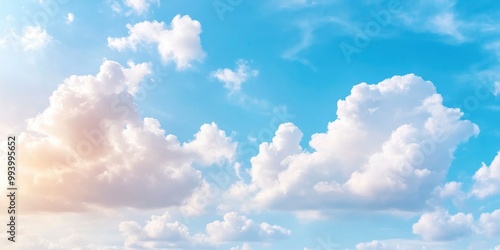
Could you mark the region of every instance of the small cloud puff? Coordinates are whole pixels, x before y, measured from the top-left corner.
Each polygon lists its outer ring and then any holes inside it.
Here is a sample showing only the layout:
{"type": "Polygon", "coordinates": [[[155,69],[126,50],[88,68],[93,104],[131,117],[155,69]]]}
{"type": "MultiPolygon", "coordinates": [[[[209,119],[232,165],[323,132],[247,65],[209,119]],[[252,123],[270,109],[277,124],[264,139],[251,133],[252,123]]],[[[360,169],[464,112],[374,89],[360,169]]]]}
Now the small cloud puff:
{"type": "Polygon", "coordinates": [[[164,63],[174,62],[178,70],[186,69],[191,67],[193,62],[197,61],[200,62],[204,59],[206,55],[201,46],[200,35],[202,31],[201,24],[197,21],[192,19],[187,15],[184,16],[178,15],[173,18],[170,27],[166,27],[164,23],[155,21],[144,21],[134,25],[126,24],[130,34],[126,37],[116,38],[108,37],[108,46],[119,51],[129,48],[135,51],[139,45],[146,44],[156,44],[159,55],[164,63]]]}

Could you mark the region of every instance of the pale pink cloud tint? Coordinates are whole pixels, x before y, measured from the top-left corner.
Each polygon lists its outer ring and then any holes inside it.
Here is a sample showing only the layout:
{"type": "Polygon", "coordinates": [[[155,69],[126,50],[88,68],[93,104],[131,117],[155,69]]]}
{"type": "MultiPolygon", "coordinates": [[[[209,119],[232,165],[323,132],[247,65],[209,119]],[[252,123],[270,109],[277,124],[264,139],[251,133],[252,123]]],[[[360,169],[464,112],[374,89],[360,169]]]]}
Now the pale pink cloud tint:
{"type": "Polygon", "coordinates": [[[148,64],[137,64],[129,63],[128,69],[113,61],[104,61],[97,75],[73,76],[66,79],[50,97],[50,104],[42,113],[28,121],[27,131],[20,136],[22,141],[20,151],[22,163],[24,199],[25,207],[34,210],[74,210],[85,209],[93,206],[116,207],[120,206],[133,207],[161,207],[181,204],[197,188],[203,183],[200,172],[192,167],[193,163],[204,165],[221,164],[234,158],[236,144],[214,123],[202,125],[194,139],[187,143],[180,143],[175,135],[168,134],[163,130],[159,121],[153,118],[141,118],[134,100],[134,94],[140,83],[150,72],[148,64]]]}

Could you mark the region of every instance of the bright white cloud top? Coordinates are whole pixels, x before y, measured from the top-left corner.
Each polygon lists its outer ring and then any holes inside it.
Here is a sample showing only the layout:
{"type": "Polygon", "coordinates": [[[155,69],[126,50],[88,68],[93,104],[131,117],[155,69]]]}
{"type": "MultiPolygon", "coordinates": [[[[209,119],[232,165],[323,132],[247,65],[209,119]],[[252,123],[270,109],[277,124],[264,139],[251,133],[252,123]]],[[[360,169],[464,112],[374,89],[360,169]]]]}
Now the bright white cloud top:
{"type": "Polygon", "coordinates": [[[465,236],[472,233],[474,220],[471,214],[467,214],[459,213],[454,215],[450,215],[447,211],[439,210],[432,213],[427,213],[422,216],[417,223],[413,225],[413,233],[420,235],[426,240],[451,240],[465,236]]]}
{"type": "Polygon", "coordinates": [[[133,12],[139,15],[141,15],[145,13],[149,10],[151,4],[155,4],[155,3],[159,5],[160,4],[159,0],[123,0],[125,5],[133,10],[133,12]]]}
{"type": "Polygon", "coordinates": [[[120,38],[108,38],[108,46],[120,51],[129,48],[135,51],[142,44],[156,44],[158,52],[161,57],[163,62],[174,62],[179,70],[185,69],[191,67],[191,63],[195,61],[201,62],[205,58],[205,53],[202,48],[200,38],[200,33],[202,32],[201,25],[198,21],[192,19],[188,16],[182,16],[178,15],[173,18],[169,29],[163,22],[152,21],[144,21],[134,25],[126,24],[129,31],[129,36],[120,38]]]}
{"type": "Polygon", "coordinates": [[[22,34],[19,38],[19,41],[23,49],[24,50],[29,52],[36,51],[40,50],[46,47],[53,39],[47,32],[47,31],[39,26],[26,26],[22,34]]]}
{"type": "Polygon", "coordinates": [[[271,225],[265,222],[259,224],[250,219],[235,212],[224,214],[223,221],[217,220],[206,224],[205,232],[192,235],[189,231],[189,228],[177,221],[171,221],[169,214],[166,213],[161,216],[153,216],[147,222],[145,226],[141,227],[137,222],[131,221],[122,222],[119,227],[121,232],[126,238],[125,246],[131,248],[159,248],[210,249],[219,244],[229,242],[248,241],[252,242],[259,241],[267,241],[286,238],[291,235],[291,231],[276,225],[271,225]]]}
{"type": "Polygon", "coordinates": [[[239,60],[235,63],[237,64],[237,69],[233,70],[226,68],[222,69],[218,69],[210,74],[210,76],[224,83],[224,87],[232,93],[235,92],[240,91],[243,83],[247,81],[251,77],[258,76],[258,71],[253,69],[249,66],[247,61],[243,60],[239,60]]]}
{"type": "Polygon", "coordinates": [[[500,193],[500,151],[492,162],[490,167],[483,163],[481,168],[477,171],[473,177],[475,181],[474,186],[472,192],[471,190],[472,195],[476,196],[480,198],[485,198],[489,196],[495,195],[500,193]]]}
{"type": "Polygon", "coordinates": [[[462,114],[459,110],[443,106],[441,96],[437,94],[433,84],[414,75],[394,76],[375,85],[362,83],[353,87],[350,96],[338,102],[337,119],[328,124],[328,132],[314,134],[309,144],[314,151],[310,152],[299,146],[303,135],[296,126],[290,123],[280,125],[272,142],[260,144],[259,154],[251,159],[252,166],[250,173],[252,181],[247,185],[234,185],[229,194],[237,196],[244,194],[252,197],[250,204],[282,210],[307,210],[317,208],[325,208],[336,209],[346,207],[381,209],[417,210],[422,208],[430,197],[433,189],[443,181],[452,160],[454,150],[462,142],[479,133],[478,127],[469,121],[461,119],[462,114]]]}
{"type": "Polygon", "coordinates": [[[146,64],[130,64],[130,68],[125,68],[113,61],[104,61],[97,76],[73,76],[67,79],[53,94],[50,99],[50,106],[39,115],[28,122],[28,131],[21,135],[23,146],[22,150],[31,153],[22,159],[26,176],[24,186],[30,210],[71,210],[86,209],[93,206],[161,207],[178,205],[192,194],[194,189],[202,184],[202,176],[191,164],[211,165],[224,161],[230,161],[234,158],[236,144],[221,131],[215,123],[203,125],[193,141],[181,144],[174,135],[166,135],[159,122],[153,118],[140,118],[134,99],[133,93],[139,83],[150,73],[146,64]],[[135,185],[142,182],[146,185],[135,185]]]}
{"type": "Polygon", "coordinates": [[[71,24],[74,20],[74,17],[75,19],[73,12],[72,14],[71,12],[67,14],[66,21],[67,24],[71,24]]]}

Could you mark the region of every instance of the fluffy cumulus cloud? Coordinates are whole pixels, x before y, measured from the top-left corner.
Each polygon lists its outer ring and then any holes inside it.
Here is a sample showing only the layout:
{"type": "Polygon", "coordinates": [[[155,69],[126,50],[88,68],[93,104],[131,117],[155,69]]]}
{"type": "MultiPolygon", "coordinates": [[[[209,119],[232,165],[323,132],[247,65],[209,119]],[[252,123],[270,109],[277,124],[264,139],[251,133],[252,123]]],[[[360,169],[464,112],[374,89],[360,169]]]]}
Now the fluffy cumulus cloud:
{"type": "Polygon", "coordinates": [[[496,237],[500,236],[500,209],[496,210],[491,213],[484,213],[480,215],[479,222],[479,233],[481,233],[490,236],[496,237]]]}
{"type": "Polygon", "coordinates": [[[137,47],[143,44],[156,44],[158,52],[164,62],[174,62],[178,70],[189,68],[194,61],[200,62],[205,58],[205,53],[202,48],[200,38],[200,33],[202,32],[201,25],[198,21],[192,19],[187,15],[183,16],[177,15],[172,20],[170,27],[166,27],[163,22],[151,21],[144,21],[134,25],[126,24],[130,34],[126,37],[116,38],[108,37],[108,46],[120,51],[129,48],[135,51],[137,47]]]}
{"type": "Polygon", "coordinates": [[[72,76],[66,79],[52,94],[49,106],[41,113],[28,121],[27,131],[20,135],[21,145],[19,150],[23,167],[23,195],[26,207],[35,210],[75,210],[98,206],[105,207],[160,207],[180,204],[202,185],[203,181],[198,170],[194,169],[193,164],[204,165],[220,164],[233,160],[236,146],[215,123],[202,125],[200,130],[190,142],[180,143],[174,135],[168,134],[162,129],[159,121],[153,118],[141,118],[134,100],[134,95],[141,81],[151,73],[149,64],[135,64],[130,62],[128,68],[112,61],[104,61],[97,75],[72,76]]]}
{"type": "Polygon", "coordinates": [[[481,168],[476,172],[473,178],[475,180],[471,194],[479,198],[485,198],[494,195],[500,194],[500,151],[489,166],[483,163],[481,168]]]}
{"type": "Polygon", "coordinates": [[[47,32],[47,31],[39,26],[26,26],[22,34],[19,38],[19,41],[24,51],[37,51],[42,49],[46,47],[53,39],[47,32]]]}
{"type": "MultiPolygon", "coordinates": [[[[243,241],[257,241],[261,242],[281,239],[289,236],[291,232],[279,226],[269,224],[264,222],[259,224],[249,219],[234,212],[224,214],[223,221],[214,221],[206,225],[206,231],[194,234],[190,233],[188,227],[181,223],[172,219],[167,212],[161,216],[152,216],[143,227],[139,223],[132,221],[124,221],[119,226],[119,230],[125,238],[125,247],[134,248],[173,249],[206,249],[223,243],[243,241]]],[[[241,247],[235,247],[231,249],[251,249],[248,243],[244,243],[241,247]]]]}
{"type": "Polygon", "coordinates": [[[233,247],[229,250],[250,250],[252,249],[250,245],[248,243],[244,243],[241,247],[237,246],[238,247],[233,247]]]}
{"type": "Polygon", "coordinates": [[[441,97],[432,83],[411,74],[404,76],[396,76],[376,84],[361,83],[353,87],[349,96],[344,100],[338,101],[337,119],[329,123],[327,132],[314,134],[309,143],[311,150],[305,150],[299,145],[303,134],[295,125],[288,123],[280,125],[271,143],[261,143],[258,154],[251,159],[251,183],[237,183],[228,192],[229,196],[240,197],[247,194],[257,206],[289,210],[303,210],[323,208],[354,207],[376,209],[397,209],[408,210],[421,208],[437,186],[443,181],[453,158],[454,149],[461,143],[479,132],[478,127],[469,121],[461,119],[462,114],[459,109],[448,108],[443,106],[441,97]]]}
{"type": "Polygon", "coordinates": [[[454,215],[450,215],[448,212],[441,209],[431,213],[426,213],[422,215],[418,222],[413,225],[413,234],[421,235],[424,240],[452,240],[469,235],[473,232],[474,219],[471,214],[458,213],[454,215]]]}
{"type": "Polygon", "coordinates": [[[187,226],[177,221],[172,221],[168,213],[161,216],[152,216],[150,220],[146,222],[145,226],[143,227],[138,223],[134,221],[127,221],[120,223],[119,230],[125,238],[125,247],[130,248],[150,248],[174,249],[192,244],[196,244],[189,231],[187,226]]]}
{"type": "Polygon", "coordinates": [[[413,226],[413,233],[422,236],[423,240],[436,241],[445,241],[452,240],[470,235],[474,233],[480,235],[491,237],[496,237],[500,236],[500,209],[494,211],[490,213],[482,213],[476,221],[471,214],[458,213],[451,216],[445,209],[438,209],[431,213],[424,213],[420,218],[413,226]]]}
{"type": "Polygon", "coordinates": [[[241,90],[241,85],[251,77],[258,75],[258,71],[253,69],[248,66],[248,62],[244,60],[238,60],[236,64],[237,64],[237,69],[233,70],[226,68],[222,69],[218,69],[211,73],[211,77],[216,79],[223,83],[225,88],[231,92],[235,92],[241,90]]]}
{"type": "Polygon", "coordinates": [[[364,243],[360,243],[356,245],[356,249],[359,250],[388,250],[387,246],[383,243],[376,240],[373,241],[364,243]]]}
{"type": "Polygon", "coordinates": [[[124,4],[128,7],[135,13],[140,15],[146,13],[148,10],[150,6],[150,5],[155,3],[159,5],[159,0],[124,0],[124,4]]]}
{"type": "Polygon", "coordinates": [[[434,200],[429,200],[429,204],[431,204],[435,202],[442,202],[444,198],[445,199],[451,199],[454,204],[457,205],[463,204],[463,203],[466,199],[468,195],[463,191],[462,190],[462,183],[460,182],[451,181],[451,182],[446,183],[442,186],[439,186],[434,189],[433,194],[434,195],[436,199],[434,200]]]}
{"type": "Polygon", "coordinates": [[[393,239],[375,240],[368,242],[357,243],[354,249],[359,250],[420,250],[433,249],[436,250],[453,249],[457,248],[450,243],[452,242],[438,241],[430,241],[416,240],[395,238],[393,239]]]}
{"type": "Polygon", "coordinates": [[[244,241],[263,241],[288,237],[291,233],[291,231],[279,226],[266,223],[256,223],[244,216],[239,215],[235,212],[231,212],[224,215],[223,221],[217,221],[207,224],[206,229],[206,240],[210,242],[221,242],[244,241]]]}
{"type": "Polygon", "coordinates": [[[453,181],[447,183],[442,187],[437,187],[435,191],[438,197],[443,198],[458,197],[463,196],[463,192],[461,191],[462,185],[462,183],[453,181]]]}

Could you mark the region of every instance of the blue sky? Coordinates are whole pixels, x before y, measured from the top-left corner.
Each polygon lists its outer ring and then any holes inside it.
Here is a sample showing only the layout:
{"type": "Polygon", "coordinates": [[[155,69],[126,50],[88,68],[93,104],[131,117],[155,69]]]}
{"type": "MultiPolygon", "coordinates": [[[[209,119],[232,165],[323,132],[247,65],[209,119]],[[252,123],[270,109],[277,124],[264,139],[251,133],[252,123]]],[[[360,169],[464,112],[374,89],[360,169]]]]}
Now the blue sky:
{"type": "Polygon", "coordinates": [[[199,1],[135,0],[76,1],[72,0],[27,0],[14,3],[3,2],[0,11],[0,104],[3,108],[0,117],[0,136],[15,135],[19,137],[20,216],[17,242],[8,246],[14,249],[362,249],[500,249],[500,102],[500,49],[499,4],[494,1],[404,1],[273,0],[267,1],[227,0],[199,1]]]}

